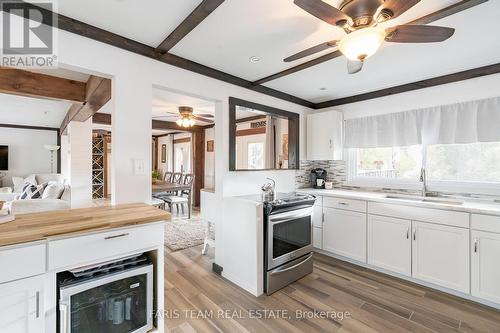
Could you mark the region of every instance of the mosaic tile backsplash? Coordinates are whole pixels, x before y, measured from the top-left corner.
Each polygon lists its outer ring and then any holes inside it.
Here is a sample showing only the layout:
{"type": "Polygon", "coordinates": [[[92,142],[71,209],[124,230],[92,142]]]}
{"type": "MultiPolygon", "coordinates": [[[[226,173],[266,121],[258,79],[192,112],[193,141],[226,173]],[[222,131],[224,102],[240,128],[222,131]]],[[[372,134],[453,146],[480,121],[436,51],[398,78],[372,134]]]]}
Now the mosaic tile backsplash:
{"type": "Polygon", "coordinates": [[[339,160],[318,161],[306,160],[300,160],[300,169],[296,171],[295,180],[295,184],[296,188],[305,188],[312,187],[310,177],[310,173],[312,169],[319,168],[324,168],[327,172],[327,181],[333,182],[334,187],[341,187],[346,179],[346,165],[345,161],[339,160]]]}

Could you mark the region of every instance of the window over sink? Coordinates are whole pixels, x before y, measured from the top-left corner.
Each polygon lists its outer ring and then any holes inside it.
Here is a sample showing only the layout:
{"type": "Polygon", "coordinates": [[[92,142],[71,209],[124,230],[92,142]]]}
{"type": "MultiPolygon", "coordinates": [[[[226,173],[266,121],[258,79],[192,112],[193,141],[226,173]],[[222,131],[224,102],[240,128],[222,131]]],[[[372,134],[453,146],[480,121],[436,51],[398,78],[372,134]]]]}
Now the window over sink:
{"type": "Polygon", "coordinates": [[[372,186],[390,188],[413,189],[419,189],[423,186],[419,179],[422,167],[426,170],[428,190],[458,193],[500,194],[500,142],[489,142],[485,143],[451,144],[427,145],[417,145],[402,147],[356,148],[348,149],[348,184],[356,186],[372,186]]]}

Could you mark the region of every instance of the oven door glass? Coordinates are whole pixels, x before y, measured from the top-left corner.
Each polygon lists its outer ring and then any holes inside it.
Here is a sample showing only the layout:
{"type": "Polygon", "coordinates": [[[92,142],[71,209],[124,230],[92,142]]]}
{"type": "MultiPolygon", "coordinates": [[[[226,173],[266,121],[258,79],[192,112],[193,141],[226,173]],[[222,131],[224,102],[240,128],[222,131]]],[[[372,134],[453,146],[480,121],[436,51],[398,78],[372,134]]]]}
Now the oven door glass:
{"type": "MultiPolygon", "coordinates": [[[[151,275],[146,273],[120,278],[113,281],[90,281],[94,286],[89,284],[88,289],[82,291],[67,289],[71,294],[67,295],[65,314],[67,322],[63,326],[62,333],[94,333],[98,332],[115,333],[122,333],[141,332],[151,325],[151,305],[149,304],[151,275]],[[94,285],[99,282],[105,282],[98,285],[94,285]]],[[[85,287],[85,282],[74,288],[85,287]]]]}
{"type": "Polygon", "coordinates": [[[272,255],[274,259],[293,252],[311,244],[311,216],[306,216],[283,222],[274,225],[273,230],[273,244],[272,255]]]}

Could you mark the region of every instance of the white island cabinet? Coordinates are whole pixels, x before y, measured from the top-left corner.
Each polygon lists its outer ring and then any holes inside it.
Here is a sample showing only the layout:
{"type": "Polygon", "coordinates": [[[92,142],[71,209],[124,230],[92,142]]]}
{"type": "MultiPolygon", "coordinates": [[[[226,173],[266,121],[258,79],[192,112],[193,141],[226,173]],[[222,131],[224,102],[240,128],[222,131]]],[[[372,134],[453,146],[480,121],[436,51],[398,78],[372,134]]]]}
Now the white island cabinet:
{"type": "Polygon", "coordinates": [[[343,152],[342,141],[343,115],[341,112],[333,111],[326,111],[307,115],[307,160],[338,160],[342,159],[342,150],[343,152]]]}
{"type": "Polygon", "coordinates": [[[0,284],[0,332],[17,333],[40,333],[44,332],[44,322],[45,316],[43,306],[43,290],[44,280],[42,275],[34,277],[22,279],[11,282],[0,284]]]}

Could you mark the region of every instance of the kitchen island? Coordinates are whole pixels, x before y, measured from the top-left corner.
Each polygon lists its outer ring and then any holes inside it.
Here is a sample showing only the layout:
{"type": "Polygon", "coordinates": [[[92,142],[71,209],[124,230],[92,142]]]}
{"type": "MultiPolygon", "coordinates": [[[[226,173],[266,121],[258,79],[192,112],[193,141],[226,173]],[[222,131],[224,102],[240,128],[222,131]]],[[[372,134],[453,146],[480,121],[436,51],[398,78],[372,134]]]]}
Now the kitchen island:
{"type": "MultiPolygon", "coordinates": [[[[0,308],[7,310],[0,314],[0,332],[57,332],[58,294],[57,278],[59,273],[107,262],[113,262],[122,258],[136,256],[143,253],[152,262],[154,281],[153,309],[160,314],[163,310],[164,222],[170,219],[170,214],[145,204],[129,204],[106,207],[91,208],[18,215],[15,220],[0,226],[0,308]]],[[[163,320],[153,318],[154,332],[164,332],[163,320]]]]}

